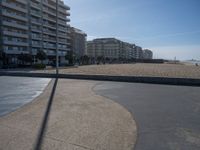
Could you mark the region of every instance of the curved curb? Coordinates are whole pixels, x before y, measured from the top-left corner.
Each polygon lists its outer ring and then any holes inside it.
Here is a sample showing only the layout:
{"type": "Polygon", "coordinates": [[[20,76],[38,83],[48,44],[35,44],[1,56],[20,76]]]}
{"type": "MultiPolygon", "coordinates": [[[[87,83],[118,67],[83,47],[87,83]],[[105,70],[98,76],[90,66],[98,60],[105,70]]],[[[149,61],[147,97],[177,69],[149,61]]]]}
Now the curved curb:
{"type": "MultiPolygon", "coordinates": [[[[136,128],[136,132],[135,130],[136,134],[136,137],[134,142],[133,140],[133,145],[132,150],[134,150],[136,146],[138,137],[139,136],[138,131],[138,126],[136,121],[135,120],[133,115],[126,107],[115,101],[106,96],[98,94],[99,93],[95,92],[95,87],[99,86],[98,85],[98,83],[96,83],[91,89],[94,94],[99,96],[102,97],[103,97],[109,100],[118,105],[124,109],[126,111],[132,116],[132,120],[134,121],[134,125],[136,128]]],[[[100,82],[99,82],[99,83],[103,84],[100,82]]]]}

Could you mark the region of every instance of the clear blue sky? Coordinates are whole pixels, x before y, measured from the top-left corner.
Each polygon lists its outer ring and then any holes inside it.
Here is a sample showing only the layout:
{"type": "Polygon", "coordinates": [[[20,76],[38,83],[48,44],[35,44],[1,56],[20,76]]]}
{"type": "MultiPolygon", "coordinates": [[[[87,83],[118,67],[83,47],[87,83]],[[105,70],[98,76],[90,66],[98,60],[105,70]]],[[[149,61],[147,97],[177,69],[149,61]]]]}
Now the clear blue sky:
{"type": "Polygon", "coordinates": [[[128,42],[134,43],[144,48],[148,48],[153,50],[155,58],[163,58],[172,59],[176,56],[179,59],[185,60],[186,59],[200,59],[200,0],[65,0],[65,3],[71,7],[70,13],[71,13],[70,19],[71,19],[70,25],[79,28],[88,34],[88,40],[90,40],[99,37],[115,37],[128,42]]]}

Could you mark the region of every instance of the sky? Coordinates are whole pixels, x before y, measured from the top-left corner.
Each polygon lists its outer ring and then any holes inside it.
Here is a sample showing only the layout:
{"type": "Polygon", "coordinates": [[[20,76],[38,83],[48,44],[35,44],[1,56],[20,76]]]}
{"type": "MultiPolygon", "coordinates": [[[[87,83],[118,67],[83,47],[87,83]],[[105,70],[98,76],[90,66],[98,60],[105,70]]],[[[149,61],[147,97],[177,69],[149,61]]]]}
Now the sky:
{"type": "Polygon", "coordinates": [[[71,20],[70,25],[79,28],[88,34],[88,40],[91,40],[95,38],[108,37],[114,37],[127,42],[133,43],[144,48],[151,49],[154,53],[154,58],[174,59],[175,57],[181,60],[196,59],[200,60],[200,0],[64,0],[67,5],[71,8],[70,12],[71,14],[70,18],[71,20]]]}

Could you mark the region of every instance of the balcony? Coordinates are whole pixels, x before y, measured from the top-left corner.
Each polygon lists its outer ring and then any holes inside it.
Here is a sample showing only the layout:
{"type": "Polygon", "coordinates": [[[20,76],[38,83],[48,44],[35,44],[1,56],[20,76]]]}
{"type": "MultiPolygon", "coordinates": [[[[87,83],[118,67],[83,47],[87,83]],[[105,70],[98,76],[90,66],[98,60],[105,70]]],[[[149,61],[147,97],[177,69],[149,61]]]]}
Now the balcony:
{"type": "Polygon", "coordinates": [[[21,51],[23,50],[5,50],[6,54],[21,54],[21,53],[25,54],[29,54],[28,47],[27,50],[21,51]]]}
{"type": "MultiPolygon", "coordinates": [[[[56,51],[46,50],[47,52],[45,53],[49,56],[56,56],[56,51]]],[[[58,54],[60,56],[65,56],[66,55],[66,51],[60,51],[59,49],[58,54]]]]}
{"type": "Polygon", "coordinates": [[[46,23],[44,24],[43,25],[43,26],[48,27],[48,28],[56,30],[56,26],[54,26],[46,23]]]}
{"type": "MultiPolygon", "coordinates": [[[[59,33],[58,36],[59,37],[64,38],[68,38],[67,34],[63,34],[59,33]]],[[[70,37],[69,36],[69,38],[70,38],[70,37]]]]}
{"type": "Polygon", "coordinates": [[[67,14],[65,15],[70,16],[70,13],[68,12],[65,13],[67,14]]]}
{"type": "Polygon", "coordinates": [[[72,21],[68,18],[66,18],[66,21],[68,22],[72,21]]]}
{"type": "Polygon", "coordinates": [[[44,29],[43,33],[44,31],[44,34],[50,35],[56,37],[56,31],[55,33],[50,31],[45,31],[44,29]]]}
{"type": "Polygon", "coordinates": [[[48,16],[47,20],[52,22],[55,23],[56,23],[56,19],[53,19],[49,17],[48,16]]]}
{"type": "Polygon", "coordinates": [[[60,13],[64,15],[67,15],[67,10],[62,8],[60,8],[58,9],[59,13],[60,13]]]}
{"type": "Polygon", "coordinates": [[[60,19],[66,22],[66,23],[71,21],[69,18],[65,17],[66,18],[62,17],[57,17],[60,19]]]}
{"type": "Polygon", "coordinates": [[[43,2],[43,5],[47,6],[55,10],[56,10],[56,6],[53,6],[46,2],[43,2]]]}
{"type": "Polygon", "coordinates": [[[40,4],[39,4],[32,2],[31,3],[31,7],[35,8],[36,9],[41,10],[41,8],[40,4]]]}
{"type": "Polygon", "coordinates": [[[58,23],[58,24],[66,26],[67,24],[67,22],[59,20],[58,23]]]}
{"type": "Polygon", "coordinates": [[[71,43],[67,42],[67,45],[70,46],[71,46],[71,43]]]}
{"type": "Polygon", "coordinates": [[[58,26],[58,30],[66,33],[67,32],[67,28],[59,27],[58,26]]]}
{"type": "Polygon", "coordinates": [[[14,13],[9,13],[5,11],[2,11],[2,14],[5,16],[19,20],[26,21],[28,21],[28,17],[27,19],[26,16],[21,16],[14,13]]]}
{"type": "Polygon", "coordinates": [[[36,26],[32,24],[31,26],[31,30],[33,30],[35,32],[40,32],[38,33],[42,32],[42,30],[41,26],[36,26]]]}
{"type": "Polygon", "coordinates": [[[40,0],[34,0],[37,1],[38,3],[42,1],[40,0]]]}
{"type": "Polygon", "coordinates": [[[3,31],[4,36],[5,35],[8,35],[16,37],[28,38],[28,34],[24,34],[15,32],[7,31],[3,31]]]}
{"type": "Polygon", "coordinates": [[[31,38],[35,40],[42,40],[42,37],[40,36],[32,36],[31,38]]]}
{"type": "MultiPolygon", "coordinates": [[[[65,5],[63,1],[59,1],[59,7],[61,7],[67,10],[70,10],[70,7],[66,5],[65,5]]],[[[53,9],[56,9],[55,5],[52,5],[46,2],[43,2],[43,4],[53,9]]],[[[56,2],[56,0],[52,0],[54,1],[55,4],[56,2]]]]}
{"type": "Polygon", "coordinates": [[[67,40],[60,40],[59,38],[58,43],[64,44],[67,44],[67,40]]]}
{"type": "Polygon", "coordinates": [[[63,20],[67,22],[67,16],[64,16],[58,15],[58,18],[63,20]]]}
{"type": "Polygon", "coordinates": [[[30,14],[36,17],[41,18],[41,16],[42,16],[40,12],[38,12],[31,10],[30,12],[32,13],[30,14]]]}
{"type": "Polygon", "coordinates": [[[67,10],[70,10],[70,7],[66,5],[65,5],[63,1],[59,1],[59,6],[67,10]]]}
{"type": "Polygon", "coordinates": [[[56,49],[56,46],[46,45],[44,45],[44,48],[49,49],[56,49]]]}
{"type": "Polygon", "coordinates": [[[39,48],[43,47],[41,46],[43,45],[39,44],[32,43],[32,47],[39,48]]]}
{"type": "Polygon", "coordinates": [[[2,5],[7,7],[13,9],[26,13],[28,12],[26,8],[19,7],[19,6],[14,3],[8,3],[4,1],[3,0],[2,5]]]}
{"type": "Polygon", "coordinates": [[[39,33],[42,33],[42,30],[37,28],[31,27],[31,31],[39,33]]]}
{"type": "Polygon", "coordinates": [[[15,0],[15,1],[26,5],[28,1],[26,0],[15,0]]]}
{"type": "Polygon", "coordinates": [[[46,8],[43,9],[44,12],[56,17],[56,11],[54,12],[52,12],[46,8]]]}
{"type": "Polygon", "coordinates": [[[31,19],[31,23],[33,23],[33,24],[41,26],[42,24],[40,20],[37,20],[31,19]]]}
{"type": "Polygon", "coordinates": [[[11,22],[3,21],[2,24],[6,26],[13,27],[21,29],[28,30],[28,26],[24,25],[18,24],[15,22],[11,22]]]}
{"type": "Polygon", "coordinates": [[[42,40],[49,42],[56,43],[56,39],[46,38],[45,38],[42,40]]]}
{"type": "Polygon", "coordinates": [[[28,42],[23,42],[11,41],[3,40],[3,43],[9,45],[23,46],[28,46],[28,42]]]}
{"type": "Polygon", "coordinates": [[[54,23],[56,23],[56,17],[55,19],[51,18],[47,15],[44,15],[43,18],[45,18],[45,19],[54,23]]]}

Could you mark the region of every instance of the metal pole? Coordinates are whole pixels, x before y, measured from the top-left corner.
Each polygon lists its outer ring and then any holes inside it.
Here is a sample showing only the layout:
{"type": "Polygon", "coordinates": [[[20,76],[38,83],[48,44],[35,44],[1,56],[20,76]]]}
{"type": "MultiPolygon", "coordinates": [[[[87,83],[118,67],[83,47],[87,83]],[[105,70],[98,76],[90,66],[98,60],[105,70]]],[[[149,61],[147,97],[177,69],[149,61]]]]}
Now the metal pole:
{"type": "Polygon", "coordinates": [[[58,50],[58,0],[56,0],[56,74],[59,74],[59,68],[58,70],[59,65],[59,61],[58,50]]]}

